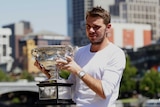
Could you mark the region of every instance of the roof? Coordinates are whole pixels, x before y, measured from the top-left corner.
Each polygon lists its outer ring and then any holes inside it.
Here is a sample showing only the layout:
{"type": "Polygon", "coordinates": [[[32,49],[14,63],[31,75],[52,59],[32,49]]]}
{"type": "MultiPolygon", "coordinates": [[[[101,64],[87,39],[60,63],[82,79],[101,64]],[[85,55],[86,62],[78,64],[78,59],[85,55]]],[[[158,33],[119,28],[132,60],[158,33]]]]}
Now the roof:
{"type": "Polygon", "coordinates": [[[24,36],[22,36],[24,37],[19,40],[21,41],[25,41],[30,39],[34,39],[38,36],[44,36],[48,38],[49,37],[51,37],[52,40],[54,36],[56,38],[63,37],[61,38],[65,37],[69,37],[67,36],[66,36],[59,34],[49,31],[42,30],[44,31],[40,31],[35,33],[30,33],[24,36]]]}

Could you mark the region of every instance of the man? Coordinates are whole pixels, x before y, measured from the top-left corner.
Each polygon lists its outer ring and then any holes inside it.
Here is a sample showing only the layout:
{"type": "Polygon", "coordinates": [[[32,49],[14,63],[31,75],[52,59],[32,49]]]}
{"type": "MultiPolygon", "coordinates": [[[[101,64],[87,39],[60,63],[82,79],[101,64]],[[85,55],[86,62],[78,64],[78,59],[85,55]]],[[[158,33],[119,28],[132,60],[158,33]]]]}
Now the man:
{"type": "Polygon", "coordinates": [[[61,59],[57,60],[57,66],[61,69],[67,70],[71,73],[68,80],[74,83],[75,84],[74,101],[75,101],[77,106],[80,107],[115,107],[115,101],[116,101],[118,97],[121,78],[124,70],[126,61],[124,52],[118,47],[109,41],[108,33],[110,32],[111,26],[110,19],[110,15],[107,11],[100,7],[94,7],[93,9],[87,12],[86,17],[86,32],[87,36],[91,43],[87,45],[79,48],[75,54],[74,59],[74,61],[71,57],[67,56],[67,61],[61,59]]]}

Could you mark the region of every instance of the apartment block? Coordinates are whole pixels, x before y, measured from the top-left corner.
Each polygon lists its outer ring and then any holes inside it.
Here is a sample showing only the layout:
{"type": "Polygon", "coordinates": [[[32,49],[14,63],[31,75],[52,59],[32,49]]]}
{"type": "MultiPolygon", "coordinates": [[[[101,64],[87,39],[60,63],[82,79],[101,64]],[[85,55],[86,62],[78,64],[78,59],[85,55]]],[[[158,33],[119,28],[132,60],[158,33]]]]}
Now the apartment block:
{"type": "Polygon", "coordinates": [[[0,28],[0,69],[6,72],[9,72],[10,71],[14,60],[13,59],[11,56],[12,52],[12,48],[10,46],[10,41],[9,43],[10,39],[9,39],[12,33],[10,29],[8,28],[0,28]]]}
{"type": "Polygon", "coordinates": [[[160,37],[160,6],[160,1],[158,0],[115,0],[115,4],[110,6],[110,12],[112,16],[118,16],[119,18],[124,20],[128,23],[133,23],[146,24],[150,24],[151,26],[152,39],[153,41],[157,41],[160,37]]]}
{"type": "Polygon", "coordinates": [[[110,41],[122,48],[131,49],[137,50],[137,49],[151,44],[152,40],[151,39],[151,26],[148,24],[141,24],[125,23],[112,23],[112,26],[109,36],[110,41]]]}

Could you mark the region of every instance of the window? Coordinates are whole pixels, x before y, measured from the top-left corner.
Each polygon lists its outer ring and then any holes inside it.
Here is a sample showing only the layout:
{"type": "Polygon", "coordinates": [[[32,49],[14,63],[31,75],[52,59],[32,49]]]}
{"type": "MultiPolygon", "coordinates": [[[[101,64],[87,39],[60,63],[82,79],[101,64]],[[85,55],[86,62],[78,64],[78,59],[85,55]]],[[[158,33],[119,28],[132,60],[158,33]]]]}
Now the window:
{"type": "Polygon", "coordinates": [[[3,38],[6,38],[6,35],[3,35],[3,38]]]}
{"type": "Polygon", "coordinates": [[[123,13],[123,18],[126,19],[127,19],[127,14],[125,13],[123,13]]]}
{"type": "Polygon", "coordinates": [[[6,45],[3,45],[3,56],[6,56],[6,45]]]}
{"type": "Polygon", "coordinates": [[[123,10],[127,10],[127,5],[125,3],[123,6],[123,10]]]}

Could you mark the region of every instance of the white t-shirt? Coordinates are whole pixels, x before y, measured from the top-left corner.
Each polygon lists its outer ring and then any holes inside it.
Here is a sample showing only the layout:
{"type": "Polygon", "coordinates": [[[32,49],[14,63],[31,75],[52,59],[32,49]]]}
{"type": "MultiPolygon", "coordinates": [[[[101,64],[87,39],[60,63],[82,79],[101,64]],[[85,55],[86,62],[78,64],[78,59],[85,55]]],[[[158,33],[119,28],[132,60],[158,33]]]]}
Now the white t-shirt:
{"type": "Polygon", "coordinates": [[[90,44],[86,46],[79,48],[75,55],[75,60],[79,66],[80,65],[82,67],[84,71],[93,77],[101,80],[103,89],[106,97],[106,99],[103,99],[100,97],[93,91],[80,79],[76,76],[71,74],[69,78],[70,81],[74,83],[75,83],[74,90],[74,101],[75,101],[77,106],[80,107],[115,107],[115,101],[117,100],[119,92],[120,83],[123,72],[123,71],[125,67],[126,60],[125,55],[122,49],[111,43],[107,46],[107,47],[100,51],[92,53],[91,51],[90,53],[90,44]]]}

